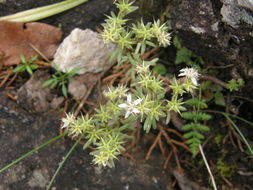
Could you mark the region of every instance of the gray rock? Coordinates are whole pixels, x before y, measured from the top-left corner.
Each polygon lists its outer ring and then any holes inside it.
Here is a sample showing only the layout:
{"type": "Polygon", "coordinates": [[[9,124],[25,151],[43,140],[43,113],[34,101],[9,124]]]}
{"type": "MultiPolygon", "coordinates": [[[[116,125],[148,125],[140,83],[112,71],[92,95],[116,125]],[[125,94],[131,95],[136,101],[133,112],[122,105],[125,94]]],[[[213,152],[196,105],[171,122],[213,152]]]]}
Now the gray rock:
{"type": "MultiPolygon", "coordinates": [[[[253,18],[249,12],[240,5],[240,0],[183,0],[178,3],[174,4],[171,12],[173,28],[176,32],[184,46],[193,51],[198,55],[220,64],[225,63],[236,63],[241,62],[242,59],[252,63],[253,59],[252,53],[253,47],[253,18]]],[[[252,3],[252,0],[248,1],[252,3]]]]}
{"type": "Polygon", "coordinates": [[[67,36],[59,47],[54,57],[54,61],[58,66],[60,70],[64,72],[68,72],[75,68],[79,68],[77,74],[82,74],[91,72],[92,73],[97,73],[103,71],[110,64],[107,62],[108,54],[114,50],[116,46],[112,44],[105,45],[102,39],[100,39],[98,33],[94,32],[89,29],[83,30],[76,28],[71,33],[68,37],[67,36]]]}
{"type": "Polygon", "coordinates": [[[239,6],[240,6],[252,11],[253,13],[253,1],[251,0],[237,0],[239,6]]]}
{"type": "Polygon", "coordinates": [[[248,1],[242,0],[244,1],[238,0],[222,0],[223,4],[222,8],[221,9],[222,21],[226,23],[234,28],[238,28],[241,22],[243,22],[252,26],[253,26],[253,16],[247,12],[247,10],[242,7],[244,7],[253,10],[253,4],[252,0],[248,1]]]}
{"type": "Polygon", "coordinates": [[[28,182],[28,185],[33,188],[36,187],[45,188],[49,182],[50,177],[48,173],[47,169],[43,169],[45,168],[41,169],[34,170],[32,176],[28,182]]]}
{"type": "Polygon", "coordinates": [[[42,84],[49,79],[50,79],[50,75],[44,71],[38,70],[37,70],[29,80],[18,90],[17,95],[17,103],[30,112],[36,112],[40,113],[48,111],[51,109],[56,109],[64,101],[64,97],[59,97],[55,94],[52,93],[52,89],[48,87],[43,87],[42,84]]]}
{"type": "Polygon", "coordinates": [[[87,87],[82,83],[74,78],[70,78],[68,81],[68,92],[72,95],[74,99],[79,100],[81,100],[85,95],[87,91],[87,87]]]}
{"type": "MultiPolygon", "coordinates": [[[[250,92],[245,94],[252,94],[253,87],[252,86],[253,78],[251,72],[253,65],[253,15],[251,11],[252,0],[182,0],[172,4],[171,11],[172,25],[174,32],[179,38],[183,46],[191,50],[196,54],[208,60],[208,62],[216,65],[223,66],[227,64],[233,64],[235,70],[239,73],[241,78],[248,82],[246,89],[250,92]]],[[[228,68],[226,76],[231,78],[234,77],[232,73],[232,68],[228,68]]],[[[250,98],[253,95],[249,95],[250,98]]]]}

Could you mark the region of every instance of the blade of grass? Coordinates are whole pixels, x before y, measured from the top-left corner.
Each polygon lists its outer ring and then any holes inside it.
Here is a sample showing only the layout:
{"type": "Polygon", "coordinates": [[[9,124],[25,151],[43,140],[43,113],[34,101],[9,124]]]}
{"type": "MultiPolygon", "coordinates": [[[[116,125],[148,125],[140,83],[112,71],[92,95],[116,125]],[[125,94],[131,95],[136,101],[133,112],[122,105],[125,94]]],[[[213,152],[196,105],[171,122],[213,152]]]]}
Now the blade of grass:
{"type": "Polygon", "coordinates": [[[235,128],[238,133],[242,138],[242,139],[249,150],[251,155],[253,155],[253,151],[251,147],[246,139],[240,130],[237,126],[227,114],[222,114],[226,117],[227,121],[228,119],[234,128],[235,128]]]}
{"type": "MultiPolygon", "coordinates": [[[[78,139],[68,152],[61,162],[60,162],[58,167],[50,181],[48,185],[46,190],[50,190],[50,189],[52,185],[55,180],[56,177],[60,171],[64,164],[75,148],[79,143],[83,136],[79,137],[78,139]]],[[[90,142],[91,141],[87,141],[86,144],[83,146],[88,147],[90,143],[90,142]],[[84,146],[86,145],[87,143],[87,146],[84,146]]]]}
{"type": "Polygon", "coordinates": [[[253,123],[243,118],[236,115],[226,113],[227,115],[233,117],[246,123],[252,126],[253,126],[253,123]]]}
{"type": "Polygon", "coordinates": [[[21,156],[20,157],[9,164],[8,164],[2,168],[0,169],[0,173],[2,173],[2,172],[16,164],[28,156],[44,147],[53,142],[59,139],[65,135],[66,135],[66,133],[62,133],[64,134],[61,134],[55,137],[40,145],[35,148],[27,153],[21,156]]]}
{"type": "Polygon", "coordinates": [[[16,22],[30,22],[39,20],[65,11],[75,7],[79,5],[88,1],[89,0],[65,0],[65,1],[46,6],[36,8],[25,11],[20,12],[12,15],[1,17],[0,16],[0,21],[2,20],[6,20],[16,22]]]}

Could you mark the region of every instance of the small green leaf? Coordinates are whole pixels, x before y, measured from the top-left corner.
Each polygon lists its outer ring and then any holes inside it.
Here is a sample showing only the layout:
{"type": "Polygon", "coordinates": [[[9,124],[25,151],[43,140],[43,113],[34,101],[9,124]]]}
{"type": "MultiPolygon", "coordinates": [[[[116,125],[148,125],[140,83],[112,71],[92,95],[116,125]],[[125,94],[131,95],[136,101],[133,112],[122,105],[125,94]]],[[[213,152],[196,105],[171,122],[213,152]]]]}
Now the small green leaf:
{"type": "Polygon", "coordinates": [[[66,85],[63,84],[62,87],[62,92],[65,97],[67,96],[67,90],[66,85]]]}
{"type": "Polygon", "coordinates": [[[148,133],[150,131],[151,125],[151,118],[149,117],[147,117],[144,123],[143,127],[145,132],[148,133]]]}
{"type": "Polygon", "coordinates": [[[26,59],[24,55],[20,55],[20,59],[23,64],[26,64],[27,63],[26,59]]]}
{"type": "Polygon", "coordinates": [[[66,74],[68,75],[67,78],[69,78],[75,76],[78,70],[80,70],[80,68],[74,68],[69,72],[66,74]]]}
{"type": "Polygon", "coordinates": [[[34,62],[36,59],[37,61],[38,56],[33,56],[29,61],[30,64],[34,62]]]}
{"type": "Polygon", "coordinates": [[[202,142],[200,140],[196,138],[192,138],[192,139],[187,140],[187,144],[196,144],[198,145],[202,142]]]}
{"type": "Polygon", "coordinates": [[[136,47],[135,50],[135,54],[139,54],[137,53],[139,52],[141,47],[141,43],[139,42],[136,47]]]}
{"type": "Polygon", "coordinates": [[[29,67],[33,70],[34,70],[38,68],[39,66],[34,64],[29,67]]]}
{"type": "Polygon", "coordinates": [[[25,67],[22,65],[18,66],[13,70],[14,73],[21,72],[25,70],[25,67]]]}
{"type": "Polygon", "coordinates": [[[155,129],[157,128],[157,123],[155,118],[153,118],[151,122],[152,124],[152,128],[155,129]]]}
{"type": "Polygon", "coordinates": [[[141,55],[143,55],[145,53],[146,49],[146,44],[144,43],[142,43],[141,48],[141,55]]]}
{"type": "Polygon", "coordinates": [[[214,100],[216,105],[225,106],[226,105],[225,100],[225,99],[222,93],[217,91],[214,95],[214,100]]]}
{"type": "Polygon", "coordinates": [[[188,139],[194,136],[194,133],[192,132],[188,132],[184,134],[183,137],[187,139],[188,139]]]}
{"type": "Polygon", "coordinates": [[[194,134],[196,138],[200,139],[204,139],[204,136],[200,133],[195,131],[194,134]]]}
{"type": "Polygon", "coordinates": [[[174,36],[173,40],[173,44],[176,48],[180,49],[182,47],[180,42],[177,36],[174,36]]]}
{"type": "Polygon", "coordinates": [[[26,70],[30,75],[31,77],[33,74],[33,73],[32,69],[28,66],[27,65],[26,70]]]}
{"type": "Polygon", "coordinates": [[[53,88],[54,88],[58,85],[59,81],[55,79],[54,78],[53,82],[52,82],[50,87],[53,88]]]}
{"type": "Polygon", "coordinates": [[[204,99],[198,100],[200,99],[192,98],[194,99],[190,99],[185,102],[187,105],[188,105],[202,109],[209,107],[206,105],[208,104],[206,104],[204,99]]]}
{"type": "Polygon", "coordinates": [[[210,131],[210,130],[208,126],[197,123],[196,122],[197,126],[196,124],[196,129],[200,130],[198,131],[203,131],[207,132],[210,131]]]}
{"type": "Polygon", "coordinates": [[[213,117],[209,114],[203,113],[201,112],[192,111],[188,112],[184,112],[181,114],[182,118],[189,120],[201,120],[206,121],[211,119],[213,117]]]}
{"type": "Polygon", "coordinates": [[[146,44],[152,47],[156,47],[156,46],[153,42],[149,41],[146,41],[146,44]]]}
{"type": "Polygon", "coordinates": [[[179,49],[176,54],[175,64],[183,63],[187,63],[191,61],[192,52],[186,48],[182,47],[184,48],[179,49]]]}
{"type": "Polygon", "coordinates": [[[166,74],[167,70],[165,66],[162,64],[156,64],[152,70],[154,70],[152,71],[159,75],[163,75],[166,74]]]}
{"type": "Polygon", "coordinates": [[[192,123],[191,123],[184,125],[182,128],[182,130],[187,131],[192,129],[193,127],[192,123]]]}
{"type": "Polygon", "coordinates": [[[52,66],[56,71],[60,71],[58,66],[53,60],[51,63],[52,66]]]}
{"type": "Polygon", "coordinates": [[[41,85],[44,87],[51,85],[54,81],[54,79],[50,79],[46,81],[41,85]]]}

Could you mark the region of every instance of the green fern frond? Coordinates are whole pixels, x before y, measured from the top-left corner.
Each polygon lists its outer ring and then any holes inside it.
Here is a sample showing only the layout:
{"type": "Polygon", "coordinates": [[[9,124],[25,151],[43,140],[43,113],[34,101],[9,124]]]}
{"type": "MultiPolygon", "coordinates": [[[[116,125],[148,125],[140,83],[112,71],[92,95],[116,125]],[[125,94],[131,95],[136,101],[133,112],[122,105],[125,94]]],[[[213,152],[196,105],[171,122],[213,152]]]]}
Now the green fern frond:
{"type": "Polygon", "coordinates": [[[186,131],[193,130],[195,129],[199,131],[203,131],[208,132],[210,130],[208,126],[198,123],[189,123],[185,125],[182,127],[182,130],[186,131]]]}
{"type": "Polygon", "coordinates": [[[204,109],[208,107],[206,103],[205,104],[205,100],[201,99],[198,99],[195,98],[188,100],[185,102],[187,105],[201,109],[204,109]]]}
{"type": "Polygon", "coordinates": [[[211,119],[213,117],[209,114],[203,113],[201,112],[191,111],[189,112],[183,112],[181,115],[181,116],[183,119],[192,120],[199,120],[206,121],[211,119]]]}
{"type": "Polygon", "coordinates": [[[200,99],[193,98],[185,102],[187,105],[192,106],[194,111],[190,111],[181,113],[181,117],[184,119],[188,120],[192,120],[192,122],[188,123],[183,126],[182,125],[182,130],[186,131],[186,133],[182,136],[187,139],[187,143],[189,146],[191,150],[193,155],[194,155],[198,152],[198,148],[204,138],[203,132],[207,132],[210,130],[209,127],[201,123],[201,121],[207,121],[211,119],[213,117],[209,114],[207,114],[200,111],[200,110],[208,107],[204,100],[200,99]]]}

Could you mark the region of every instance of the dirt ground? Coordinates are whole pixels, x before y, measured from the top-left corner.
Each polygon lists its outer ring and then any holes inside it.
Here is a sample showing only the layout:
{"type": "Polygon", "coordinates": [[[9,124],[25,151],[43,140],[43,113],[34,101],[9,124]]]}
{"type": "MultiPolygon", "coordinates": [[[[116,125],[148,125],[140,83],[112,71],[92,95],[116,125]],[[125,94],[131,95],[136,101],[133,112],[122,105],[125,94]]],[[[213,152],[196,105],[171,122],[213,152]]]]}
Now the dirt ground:
{"type": "MultiPolygon", "coordinates": [[[[140,153],[140,160],[136,163],[128,159],[121,157],[116,163],[116,167],[112,169],[107,168],[102,170],[91,164],[91,158],[88,153],[90,151],[83,151],[82,146],[78,146],[64,166],[56,180],[52,189],[71,190],[100,190],[121,189],[126,190],[130,189],[139,190],[145,189],[150,190],[161,190],[168,189],[171,182],[171,174],[168,170],[162,170],[162,161],[157,157],[152,157],[151,161],[147,162],[143,160],[143,153],[140,153]]],[[[53,137],[58,135],[60,120],[60,114],[56,112],[49,113],[41,115],[31,114],[21,108],[14,102],[6,98],[4,94],[0,92],[0,142],[1,146],[0,153],[0,165],[1,167],[25,153],[53,137]]],[[[0,190],[44,190],[59,163],[73,144],[72,140],[59,140],[51,144],[39,151],[33,154],[6,171],[0,174],[0,190]]]]}

